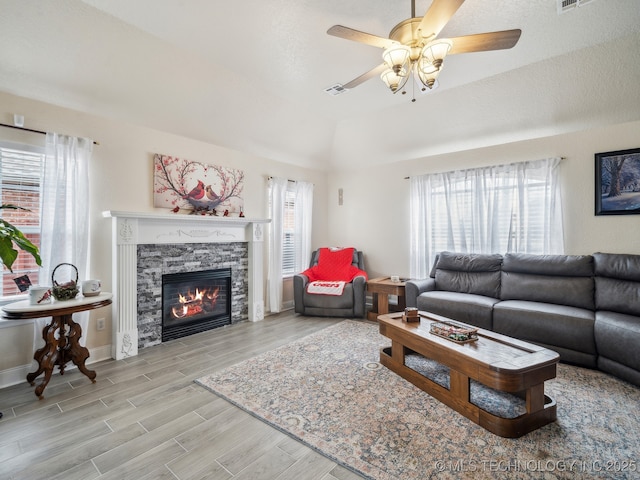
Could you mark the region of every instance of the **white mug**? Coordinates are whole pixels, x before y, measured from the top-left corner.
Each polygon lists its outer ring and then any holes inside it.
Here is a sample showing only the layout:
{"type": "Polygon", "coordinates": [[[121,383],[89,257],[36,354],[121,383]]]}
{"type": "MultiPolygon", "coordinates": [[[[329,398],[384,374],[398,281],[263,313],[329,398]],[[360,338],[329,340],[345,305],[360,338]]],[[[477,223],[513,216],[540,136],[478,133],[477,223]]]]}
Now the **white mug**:
{"type": "Polygon", "coordinates": [[[391,281],[392,282],[396,283],[400,282],[400,277],[396,275],[393,275],[390,277],[391,281]]]}
{"type": "Polygon", "coordinates": [[[41,286],[37,286],[31,285],[28,292],[29,304],[32,305],[39,305],[50,304],[52,300],[51,292],[50,287],[41,286]]]}
{"type": "Polygon", "coordinates": [[[82,282],[82,292],[84,296],[95,296],[99,294],[101,290],[101,281],[97,279],[90,280],[86,280],[82,282]]]}

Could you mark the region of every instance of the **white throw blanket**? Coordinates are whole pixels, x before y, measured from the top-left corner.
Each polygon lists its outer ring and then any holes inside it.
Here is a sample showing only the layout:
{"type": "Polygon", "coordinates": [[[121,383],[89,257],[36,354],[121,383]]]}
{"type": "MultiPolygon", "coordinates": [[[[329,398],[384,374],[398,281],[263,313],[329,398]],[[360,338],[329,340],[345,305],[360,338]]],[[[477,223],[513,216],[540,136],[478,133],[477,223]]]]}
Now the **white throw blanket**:
{"type": "Polygon", "coordinates": [[[307,293],[311,294],[330,295],[335,295],[337,296],[342,295],[346,282],[342,281],[316,281],[310,282],[307,286],[307,293]]]}

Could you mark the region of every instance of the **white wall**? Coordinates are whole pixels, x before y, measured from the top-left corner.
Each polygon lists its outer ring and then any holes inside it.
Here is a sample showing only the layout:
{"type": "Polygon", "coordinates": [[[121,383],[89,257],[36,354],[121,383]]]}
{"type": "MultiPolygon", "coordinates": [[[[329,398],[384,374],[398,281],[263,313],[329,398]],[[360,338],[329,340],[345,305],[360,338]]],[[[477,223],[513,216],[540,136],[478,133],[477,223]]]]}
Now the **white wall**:
{"type": "Polygon", "coordinates": [[[408,236],[409,182],[405,177],[416,175],[559,156],[567,158],[560,163],[563,193],[565,236],[565,254],[589,254],[597,251],[640,254],[640,215],[594,216],[595,153],[640,147],[640,121],[614,126],[461,152],[435,156],[348,172],[334,172],[329,175],[328,188],[329,239],[336,245],[351,245],[363,250],[369,277],[394,274],[409,276],[409,241],[408,236]],[[338,206],[338,188],[344,190],[344,206],[338,206]]]}
{"type": "MultiPolygon", "coordinates": [[[[94,147],[90,168],[90,273],[90,277],[102,279],[104,291],[114,291],[111,281],[111,219],[103,218],[102,212],[108,210],[140,212],[153,211],[153,154],[158,153],[176,156],[204,163],[227,166],[244,170],[244,211],[247,218],[266,218],[266,177],[277,176],[314,183],[314,244],[326,244],[328,240],[326,221],[326,173],[302,168],[204,143],[187,138],[128,124],[110,119],[92,116],[0,92],[0,123],[13,124],[13,113],[25,115],[25,127],[41,130],[92,138],[100,143],[94,147]]],[[[31,347],[33,332],[31,325],[0,320],[0,387],[3,386],[3,374],[31,363],[33,354],[31,347]]],[[[111,306],[92,312],[87,337],[87,346],[93,352],[109,351],[101,348],[111,343],[111,306]],[[103,317],[107,318],[107,329],[96,331],[96,320],[103,317]]],[[[44,144],[44,136],[0,127],[0,139],[44,144]]],[[[91,360],[97,360],[93,354],[91,360]]]]}

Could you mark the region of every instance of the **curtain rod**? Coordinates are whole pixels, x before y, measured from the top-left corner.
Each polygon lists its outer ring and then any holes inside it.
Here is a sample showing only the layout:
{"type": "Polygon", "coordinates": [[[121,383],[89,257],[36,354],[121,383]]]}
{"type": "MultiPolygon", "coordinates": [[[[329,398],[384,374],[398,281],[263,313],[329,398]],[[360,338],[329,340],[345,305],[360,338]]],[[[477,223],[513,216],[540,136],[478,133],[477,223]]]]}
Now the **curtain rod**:
{"type": "MultiPolygon", "coordinates": [[[[296,180],[288,179],[287,180],[287,181],[292,183],[296,183],[296,180]]],[[[270,180],[274,178],[273,176],[269,176],[267,177],[269,181],[270,180]]]]}
{"type": "MultiPolygon", "coordinates": [[[[561,156],[562,157],[558,157],[562,160],[566,160],[567,157],[561,156]]],[[[406,180],[412,178],[409,176],[405,176],[404,179],[406,180]]]]}
{"type": "MultiPolygon", "coordinates": [[[[47,132],[39,130],[32,129],[24,127],[21,127],[13,125],[8,124],[0,123],[0,126],[25,131],[46,135],[48,133],[47,132]]],[[[95,145],[99,145],[99,143],[95,141],[93,141],[94,146],[95,145]]]]}

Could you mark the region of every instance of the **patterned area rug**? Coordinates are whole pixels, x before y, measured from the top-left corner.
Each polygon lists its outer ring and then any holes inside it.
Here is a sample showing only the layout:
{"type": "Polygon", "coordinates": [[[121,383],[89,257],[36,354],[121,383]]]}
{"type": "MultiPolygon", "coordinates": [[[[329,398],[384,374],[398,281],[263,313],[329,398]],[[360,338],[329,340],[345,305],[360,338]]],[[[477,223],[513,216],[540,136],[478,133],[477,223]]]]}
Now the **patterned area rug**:
{"type": "MultiPolygon", "coordinates": [[[[372,479],[421,480],[431,478],[638,478],[640,474],[640,389],[601,372],[560,364],[557,378],[546,383],[546,393],[557,401],[557,421],[517,439],[507,439],[491,434],[379,364],[379,347],[390,345],[390,340],[379,334],[377,324],[347,320],[302,339],[197,380],[199,384],[357,473],[372,479]]],[[[472,394],[483,407],[518,415],[519,405],[511,405],[508,397],[495,398],[493,394],[476,387],[472,394]]],[[[446,384],[448,372],[414,357],[412,368],[434,370],[434,375],[446,384]]]]}

